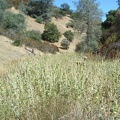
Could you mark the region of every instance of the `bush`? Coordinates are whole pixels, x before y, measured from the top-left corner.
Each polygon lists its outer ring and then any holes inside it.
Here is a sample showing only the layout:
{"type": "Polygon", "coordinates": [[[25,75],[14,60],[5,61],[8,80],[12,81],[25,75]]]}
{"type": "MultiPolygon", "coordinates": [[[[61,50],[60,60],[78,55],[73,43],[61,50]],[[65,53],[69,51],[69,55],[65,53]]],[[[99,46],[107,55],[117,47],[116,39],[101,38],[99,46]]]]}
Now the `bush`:
{"type": "Polygon", "coordinates": [[[73,31],[72,33],[70,29],[69,31],[64,32],[64,35],[71,43],[73,39],[74,37],[73,31]]]}
{"type": "Polygon", "coordinates": [[[0,9],[0,25],[1,25],[3,17],[4,11],[0,9]]]}
{"type": "Polygon", "coordinates": [[[56,25],[52,23],[46,23],[45,25],[45,29],[42,35],[42,39],[45,40],[46,40],[50,42],[58,42],[61,35],[59,31],[60,30],[58,30],[56,25]]]}
{"type": "Polygon", "coordinates": [[[70,22],[66,24],[66,27],[69,28],[69,27],[74,28],[74,23],[72,22],[70,22]]]}
{"type": "Polygon", "coordinates": [[[23,15],[19,14],[14,14],[8,11],[4,12],[2,23],[2,27],[5,29],[12,29],[18,32],[24,31],[23,30],[25,27],[25,17],[23,15]]]}
{"type": "Polygon", "coordinates": [[[54,10],[54,11],[53,15],[56,19],[61,18],[64,16],[66,16],[66,12],[61,9],[58,9],[54,10]]]}
{"type": "Polygon", "coordinates": [[[48,42],[36,41],[31,38],[26,38],[22,40],[22,43],[26,46],[34,48],[36,48],[42,52],[46,53],[50,53],[55,54],[57,52],[59,52],[59,50],[57,46],[48,42]]]}
{"type": "Polygon", "coordinates": [[[40,31],[32,30],[28,31],[25,32],[25,37],[31,38],[35,40],[40,41],[41,39],[41,35],[40,31]]]}
{"type": "Polygon", "coordinates": [[[67,3],[63,3],[62,5],[61,3],[61,11],[62,9],[65,13],[70,15],[71,13],[72,15],[72,10],[71,12],[70,7],[67,3]]]}
{"type": "Polygon", "coordinates": [[[93,40],[92,39],[89,43],[89,45],[87,45],[86,41],[84,41],[80,42],[77,46],[76,44],[76,51],[79,52],[89,52],[98,51],[99,49],[99,43],[97,41],[93,40]]]}
{"type": "Polygon", "coordinates": [[[42,20],[46,22],[47,21],[48,22],[51,17],[52,8],[50,2],[37,0],[33,1],[34,0],[30,1],[27,5],[26,9],[26,13],[30,16],[36,18],[36,16],[40,16],[44,19],[42,20]]]}
{"type": "Polygon", "coordinates": [[[66,12],[60,9],[59,14],[63,16],[66,16],[66,12]]]}
{"type": "Polygon", "coordinates": [[[62,40],[61,45],[63,49],[69,49],[70,41],[67,40],[67,39],[63,39],[65,40],[62,40]]]}
{"type": "Polygon", "coordinates": [[[56,19],[64,17],[60,14],[59,15],[59,11],[61,10],[57,9],[55,11],[54,9],[53,17],[57,18],[56,19]]]}
{"type": "Polygon", "coordinates": [[[44,23],[51,22],[51,13],[44,13],[40,16],[44,19],[43,20],[44,23]]]}
{"type": "Polygon", "coordinates": [[[41,23],[43,22],[43,18],[41,16],[37,16],[36,18],[36,22],[41,23]]]}
{"type": "Polygon", "coordinates": [[[9,0],[0,0],[0,10],[4,10],[10,7],[11,6],[9,0]]]}
{"type": "Polygon", "coordinates": [[[0,25],[2,25],[3,16],[5,9],[9,8],[10,6],[10,4],[8,0],[0,0],[0,25]]]}
{"type": "Polygon", "coordinates": [[[22,44],[23,43],[19,40],[17,40],[13,42],[13,45],[17,46],[21,46],[22,44]]]}

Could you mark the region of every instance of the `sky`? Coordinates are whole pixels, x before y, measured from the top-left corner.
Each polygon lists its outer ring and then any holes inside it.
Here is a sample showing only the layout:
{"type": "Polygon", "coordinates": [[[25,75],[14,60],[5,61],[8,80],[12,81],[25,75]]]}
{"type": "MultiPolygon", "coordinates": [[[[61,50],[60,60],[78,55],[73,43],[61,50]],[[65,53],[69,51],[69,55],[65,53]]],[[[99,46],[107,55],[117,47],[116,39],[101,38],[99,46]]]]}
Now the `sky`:
{"type": "MultiPolygon", "coordinates": [[[[102,22],[103,21],[106,19],[105,15],[107,14],[109,10],[116,10],[118,7],[118,5],[116,1],[118,0],[96,0],[96,2],[100,4],[99,8],[103,11],[104,15],[102,18],[102,22]]],[[[73,1],[79,1],[77,0],[53,0],[55,1],[54,4],[59,7],[61,7],[59,6],[63,3],[68,3],[73,11],[75,8],[74,3],[73,5],[73,1]]]]}

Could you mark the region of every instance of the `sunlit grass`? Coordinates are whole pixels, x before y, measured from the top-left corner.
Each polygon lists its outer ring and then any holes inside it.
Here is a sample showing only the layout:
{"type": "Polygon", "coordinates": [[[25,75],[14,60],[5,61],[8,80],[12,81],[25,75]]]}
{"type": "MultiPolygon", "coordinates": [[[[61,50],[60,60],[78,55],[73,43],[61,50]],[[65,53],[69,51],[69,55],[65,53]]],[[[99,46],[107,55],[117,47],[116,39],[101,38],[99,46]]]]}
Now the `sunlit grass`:
{"type": "Polygon", "coordinates": [[[120,118],[120,64],[119,60],[111,61],[103,61],[102,59],[96,60],[91,60],[87,59],[86,61],[83,60],[82,55],[74,54],[66,54],[62,55],[55,55],[49,56],[45,55],[41,57],[35,57],[28,61],[20,61],[14,65],[9,68],[4,76],[0,78],[0,120],[5,120],[9,119],[13,120],[17,119],[24,120],[119,120],[120,118]]]}

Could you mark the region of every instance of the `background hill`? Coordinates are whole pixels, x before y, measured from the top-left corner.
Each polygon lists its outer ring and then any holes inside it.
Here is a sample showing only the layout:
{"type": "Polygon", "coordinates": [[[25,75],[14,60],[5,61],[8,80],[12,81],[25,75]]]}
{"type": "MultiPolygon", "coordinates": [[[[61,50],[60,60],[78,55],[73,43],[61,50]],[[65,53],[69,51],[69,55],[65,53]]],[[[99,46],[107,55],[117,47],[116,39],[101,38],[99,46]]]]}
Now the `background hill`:
{"type": "MultiPolygon", "coordinates": [[[[31,51],[31,47],[30,49],[29,47],[27,51],[24,46],[18,47],[17,47],[13,45],[12,46],[13,41],[7,37],[0,35],[0,40],[1,38],[0,43],[1,47],[0,48],[0,65],[6,64],[7,63],[13,60],[15,60],[26,57],[33,54],[29,51],[31,51]]],[[[17,10],[13,7],[7,10],[15,14],[20,14],[20,13],[25,16],[26,22],[26,29],[27,31],[32,30],[40,31],[42,34],[44,30],[44,24],[40,24],[36,22],[34,18],[31,18],[31,17],[24,14],[18,10],[17,10]]],[[[58,28],[61,33],[63,33],[68,30],[72,30],[70,31],[74,32],[73,28],[67,28],[66,25],[68,23],[72,20],[69,16],[66,16],[60,19],[57,19],[53,17],[51,22],[55,24],[58,28]]],[[[76,38],[81,37],[81,41],[83,36],[84,38],[85,34],[84,33],[82,34],[81,35],[76,33],[76,35],[75,35],[73,40],[70,45],[69,49],[67,50],[60,49],[60,44],[63,39],[65,39],[64,35],[62,35],[58,42],[54,43],[52,44],[55,44],[58,48],[59,46],[59,51],[62,52],[74,52],[77,44],[78,44],[79,40],[76,38]]],[[[40,54],[41,55],[45,53],[39,51],[39,50],[36,49],[35,52],[36,54],[40,54]]]]}

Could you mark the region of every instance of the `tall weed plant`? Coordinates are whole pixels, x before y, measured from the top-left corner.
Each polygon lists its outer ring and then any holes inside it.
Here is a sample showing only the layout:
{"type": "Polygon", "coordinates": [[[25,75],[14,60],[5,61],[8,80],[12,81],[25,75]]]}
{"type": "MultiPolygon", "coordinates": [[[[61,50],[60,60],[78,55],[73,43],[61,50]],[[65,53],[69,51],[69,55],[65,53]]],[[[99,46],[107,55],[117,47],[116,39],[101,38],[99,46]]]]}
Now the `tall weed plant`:
{"type": "Polygon", "coordinates": [[[83,56],[76,54],[66,54],[64,55],[45,55],[41,57],[37,56],[28,60],[22,61],[22,60],[15,64],[10,67],[7,71],[0,79],[0,119],[2,120],[9,119],[14,120],[18,119],[25,120],[25,119],[32,120],[119,120],[120,118],[120,64],[119,60],[109,61],[103,61],[102,59],[96,60],[88,60],[84,61],[83,56]]]}

